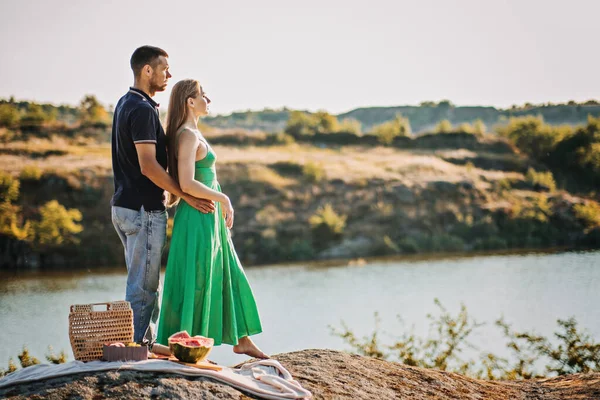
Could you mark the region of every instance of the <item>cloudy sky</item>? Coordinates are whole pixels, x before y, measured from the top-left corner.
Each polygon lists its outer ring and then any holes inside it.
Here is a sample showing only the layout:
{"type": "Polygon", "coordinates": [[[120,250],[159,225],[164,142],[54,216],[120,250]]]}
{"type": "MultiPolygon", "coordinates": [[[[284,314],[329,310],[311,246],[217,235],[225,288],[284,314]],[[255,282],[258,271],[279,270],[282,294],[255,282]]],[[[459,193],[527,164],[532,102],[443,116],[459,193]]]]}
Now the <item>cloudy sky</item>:
{"type": "MultiPolygon", "coordinates": [[[[322,0],[185,1],[127,0],[86,1],[82,0],[0,0],[0,96],[44,102],[76,104],[86,93],[95,94],[105,105],[114,104],[132,82],[128,59],[136,47],[147,43],[162,47],[169,53],[173,78],[170,84],[187,77],[199,79],[213,100],[212,111],[220,114],[238,110],[287,107],[313,110],[322,109],[337,113],[364,106],[417,104],[422,101],[448,99],[459,105],[491,105],[505,107],[515,104],[595,99],[600,97],[600,54],[598,47],[600,1],[567,0],[390,0],[386,1],[322,0]]],[[[157,95],[156,99],[166,106],[169,91],[157,95]]]]}

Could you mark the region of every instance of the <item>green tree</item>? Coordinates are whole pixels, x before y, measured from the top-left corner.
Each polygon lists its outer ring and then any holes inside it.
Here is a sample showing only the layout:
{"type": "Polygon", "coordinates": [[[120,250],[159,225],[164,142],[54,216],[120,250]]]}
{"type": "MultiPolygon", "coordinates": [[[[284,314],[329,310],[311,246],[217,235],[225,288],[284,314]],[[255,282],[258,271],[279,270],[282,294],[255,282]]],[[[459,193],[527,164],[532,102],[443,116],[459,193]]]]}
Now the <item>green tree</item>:
{"type": "Polygon", "coordinates": [[[289,118],[285,129],[285,133],[292,135],[293,137],[297,137],[307,135],[313,135],[317,132],[318,126],[318,122],[314,116],[305,112],[301,111],[292,111],[289,118]]]}
{"type": "Polygon", "coordinates": [[[79,107],[79,119],[81,123],[86,124],[109,124],[109,116],[107,111],[101,104],[94,95],[86,95],[81,101],[79,107]]]}
{"type": "Polygon", "coordinates": [[[373,127],[371,133],[379,138],[379,141],[384,144],[388,145],[392,143],[395,137],[400,136],[407,136],[411,135],[411,128],[409,120],[400,114],[396,114],[393,120],[382,123],[373,127]]]}
{"type": "Polygon", "coordinates": [[[555,127],[545,124],[542,117],[528,116],[511,118],[507,126],[498,129],[498,133],[508,138],[523,152],[538,160],[542,160],[546,159],[560,140],[572,133],[572,129],[568,127],[555,127]]]}
{"type": "Polygon", "coordinates": [[[55,116],[51,113],[45,113],[41,105],[34,103],[29,103],[25,115],[21,118],[20,123],[21,128],[27,130],[34,130],[39,128],[45,123],[53,120],[55,116]]]}
{"type": "Polygon", "coordinates": [[[339,129],[339,124],[337,118],[333,115],[332,115],[325,111],[319,111],[314,114],[314,118],[316,119],[317,127],[317,133],[336,133],[339,129]]]}
{"type": "Polygon", "coordinates": [[[21,225],[21,207],[15,204],[19,196],[20,183],[18,179],[5,172],[0,171],[0,234],[12,238],[19,240],[23,240],[27,239],[30,228],[30,224],[21,225]]]}
{"type": "Polygon", "coordinates": [[[325,249],[329,243],[340,238],[342,236],[346,223],[346,216],[336,213],[332,206],[328,203],[316,211],[316,213],[309,218],[309,222],[312,228],[313,240],[313,244],[316,249],[325,249]]]}
{"type": "Polygon", "coordinates": [[[339,126],[338,128],[340,132],[342,132],[351,133],[355,135],[360,136],[362,135],[362,126],[361,122],[353,118],[344,118],[339,122],[339,126]]]}
{"type": "Polygon", "coordinates": [[[10,103],[4,103],[0,105],[0,127],[6,127],[10,128],[18,125],[20,118],[20,114],[18,108],[14,105],[10,103]]]}
{"type": "Polygon", "coordinates": [[[35,234],[35,242],[44,247],[50,247],[59,246],[66,243],[78,243],[78,239],[76,235],[83,231],[82,225],[78,224],[82,219],[82,215],[80,211],[76,209],[67,209],[55,200],[48,202],[40,208],[40,220],[34,223],[33,227],[35,234]]]}
{"type": "Polygon", "coordinates": [[[473,124],[473,133],[477,135],[482,135],[486,133],[487,129],[486,125],[485,125],[481,119],[477,119],[473,124]]]}
{"type": "Polygon", "coordinates": [[[435,134],[436,133],[448,133],[452,132],[452,125],[449,120],[445,119],[438,123],[434,129],[435,134]]]}

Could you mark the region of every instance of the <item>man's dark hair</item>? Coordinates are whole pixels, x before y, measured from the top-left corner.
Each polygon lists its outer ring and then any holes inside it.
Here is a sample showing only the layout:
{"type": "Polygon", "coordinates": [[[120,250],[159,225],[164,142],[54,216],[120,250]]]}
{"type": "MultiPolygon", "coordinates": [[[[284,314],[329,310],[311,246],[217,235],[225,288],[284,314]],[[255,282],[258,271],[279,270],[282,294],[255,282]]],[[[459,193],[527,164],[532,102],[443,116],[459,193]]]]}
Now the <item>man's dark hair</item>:
{"type": "Polygon", "coordinates": [[[158,58],[161,56],[168,57],[167,52],[160,48],[152,46],[145,45],[136,49],[132,55],[130,61],[130,65],[136,77],[139,75],[142,69],[146,65],[150,65],[154,68],[157,64],[158,58]]]}

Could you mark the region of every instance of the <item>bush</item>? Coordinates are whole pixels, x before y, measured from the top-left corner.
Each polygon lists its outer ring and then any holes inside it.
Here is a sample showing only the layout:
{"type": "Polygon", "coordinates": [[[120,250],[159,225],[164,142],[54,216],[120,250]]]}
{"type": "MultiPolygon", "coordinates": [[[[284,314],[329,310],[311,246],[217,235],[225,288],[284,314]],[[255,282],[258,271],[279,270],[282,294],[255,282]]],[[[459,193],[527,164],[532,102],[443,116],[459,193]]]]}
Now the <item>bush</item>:
{"type": "Polygon", "coordinates": [[[0,127],[5,127],[10,128],[15,127],[18,125],[20,118],[20,114],[18,108],[12,104],[8,103],[0,104],[0,127]]]}
{"type": "Polygon", "coordinates": [[[295,143],[295,141],[294,137],[284,132],[280,132],[268,137],[271,138],[272,136],[272,141],[274,144],[281,145],[290,145],[295,143]]]}
{"type": "Polygon", "coordinates": [[[355,119],[351,118],[345,118],[340,121],[338,129],[342,132],[353,134],[357,136],[362,136],[362,126],[361,122],[355,119]]]}
{"type": "Polygon", "coordinates": [[[431,236],[431,245],[432,250],[436,251],[447,252],[451,252],[464,251],[465,247],[465,242],[459,237],[453,235],[447,234],[439,234],[431,236]]]}
{"type": "Polygon", "coordinates": [[[342,234],[346,224],[346,216],[340,215],[335,212],[331,204],[327,204],[324,206],[319,208],[315,214],[309,218],[310,225],[314,228],[318,227],[322,225],[326,226],[332,233],[337,234],[342,234]]]}
{"type": "Polygon", "coordinates": [[[526,182],[533,188],[537,190],[546,190],[552,192],[556,190],[556,183],[553,176],[551,172],[536,172],[531,166],[526,173],[526,182]]]}
{"type": "MultiPolygon", "coordinates": [[[[31,356],[28,349],[24,346],[21,352],[18,356],[20,363],[22,368],[26,368],[30,366],[40,364],[40,361],[36,358],[31,356]]],[[[48,348],[49,353],[46,354],[46,358],[50,363],[55,364],[61,364],[67,362],[67,354],[63,350],[58,356],[54,354],[54,352],[51,345],[48,348]]],[[[1,377],[16,371],[17,367],[12,358],[9,358],[8,366],[7,370],[0,369],[0,377],[1,377]]]]}
{"type": "Polygon", "coordinates": [[[43,205],[40,209],[40,220],[34,223],[33,227],[35,238],[35,242],[40,245],[49,247],[58,246],[67,243],[78,243],[78,239],[76,235],[83,231],[83,227],[76,223],[82,221],[82,215],[80,211],[76,209],[67,209],[61,205],[55,199],[43,205]]]}
{"type": "Polygon", "coordinates": [[[302,167],[302,172],[307,181],[313,183],[317,183],[321,181],[325,178],[325,170],[322,164],[309,161],[302,167]]]}
{"type": "Polygon", "coordinates": [[[377,125],[372,128],[371,134],[377,136],[380,142],[386,145],[388,145],[392,143],[395,137],[402,136],[410,136],[411,132],[411,129],[409,120],[401,115],[402,114],[397,114],[393,120],[377,125]]]}
{"type": "Polygon", "coordinates": [[[573,208],[574,214],[577,219],[582,222],[586,229],[594,228],[600,226],[600,206],[598,203],[589,201],[583,204],[576,204],[573,208]]]}
{"type": "Polygon", "coordinates": [[[441,312],[438,316],[426,315],[430,322],[429,337],[423,339],[415,336],[414,329],[409,333],[405,332],[390,344],[382,343],[380,339],[380,318],[376,312],[373,333],[359,339],[350,328],[342,321],[342,330],[329,326],[332,335],[340,337],[355,353],[366,356],[396,361],[412,366],[431,368],[458,373],[480,379],[497,380],[506,380],[540,378],[559,375],[596,372],[600,371],[600,344],[596,343],[588,333],[579,329],[574,318],[565,320],[557,319],[559,329],[554,334],[558,344],[552,343],[545,337],[531,333],[514,331],[501,317],[494,324],[501,329],[507,341],[506,346],[516,361],[512,364],[506,359],[488,352],[480,352],[479,357],[479,365],[473,360],[465,360],[462,355],[466,349],[477,349],[469,340],[473,332],[485,324],[477,322],[469,315],[465,306],[461,304],[460,311],[456,316],[451,315],[436,298],[434,302],[441,312]],[[534,369],[541,363],[545,366],[545,374],[534,369]]]}
{"type": "Polygon", "coordinates": [[[315,255],[315,251],[313,245],[309,240],[303,239],[294,239],[289,247],[289,251],[288,255],[289,259],[296,261],[299,260],[308,260],[313,259],[315,255]]]}
{"type": "Polygon", "coordinates": [[[545,124],[542,117],[526,116],[510,119],[507,125],[498,129],[498,133],[510,139],[523,153],[527,154],[537,160],[543,161],[547,159],[557,143],[563,138],[572,134],[572,127],[558,127],[545,124]]]}
{"type": "Polygon", "coordinates": [[[333,133],[339,131],[339,124],[336,117],[324,111],[319,111],[313,114],[301,111],[291,111],[285,130],[286,133],[294,137],[305,136],[312,136],[318,133],[333,133]]]}
{"type": "Polygon", "coordinates": [[[595,190],[600,184],[600,118],[589,118],[587,126],[579,128],[573,135],[567,136],[562,140],[556,144],[553,151],[548,158],[548,162],[552,169],[565,177],[566,184],[571,186],[578,190],[595,190]]]}
{"type": "Polygon", "coordinates": [[[45,123],[51,121],[55,119],[54,113],[45,113],[41,105],[34,103],[30,103],[24,116],[20,120],[20,125],[21,129],[30,131],[37,130],[45,123]]]}
{"type": "Polygon", "coordinates": [[[329,203],[324,206],[319,208],[314,215],[313,215],[308,219],[312,229],[313,245],[316,250],[321,250],[325,248],[333,241],[340,239],[346,225],[346,216],[337,214],[329,203]]]}
{"type": "Polygon", "coordinates": [[[453,131],[453,129],[452,125],[449,120],[445,119],[444,119],[437,124],[434,129],[434,133],[449,133],[453,131]]]}
{"type": "Polygon", "coordinates": [[[42,176],[42,171],[39,167],[31,165],[23,168],[20,173],[20,179],[23,180],[27,180],[38,181],[42,176]]]}
{"type": "Polygon", "coordinates": [[[81,101],[79,107],[79,120],[84,125],[91,125],[101,127],[110,125],[110,117],[107,111],[100,103],[94,95],[86,95],[81,101]]]}
{"type": "Polygon", "coordinates": [[[24,240],[28,239],[30,228],[28,222],[21,226],[21,207],[15,204],[19,197],[20,189],[20,184],[19,180],[0,170],[0,234],[12,238],[19,240],[24,240]]]}
{"type": "Polygon", "coordinates": [[[473,125],[473,132],[474,134],[479,136],[483,135],[487,132],[487,128],[485,124],[484,124],[482,120],[479,119],[475,121],[473,125]]]}

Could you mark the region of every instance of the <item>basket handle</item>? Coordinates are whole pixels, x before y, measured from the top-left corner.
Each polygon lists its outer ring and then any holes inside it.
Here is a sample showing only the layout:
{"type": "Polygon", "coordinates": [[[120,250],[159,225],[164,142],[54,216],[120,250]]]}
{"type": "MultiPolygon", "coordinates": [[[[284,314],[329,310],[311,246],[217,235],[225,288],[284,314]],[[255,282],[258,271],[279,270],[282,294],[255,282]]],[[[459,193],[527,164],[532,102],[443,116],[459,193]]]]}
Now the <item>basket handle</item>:
{"type": "MultiPolygon", "coordinates": [[[[113,304],[108,302],[104,302],[102,303],[92,303],[88,305],[92,307],[92,310],[93,312],[94,310],[93,306],[94,307],[95,306],[105,305],[106,307],[106,311],[112,310],[111,309],[111,305],[113,304]]],[[[70,311],[73,312],[74,308],[74,307],[72,304],[70,307],[70,311]]]]}

